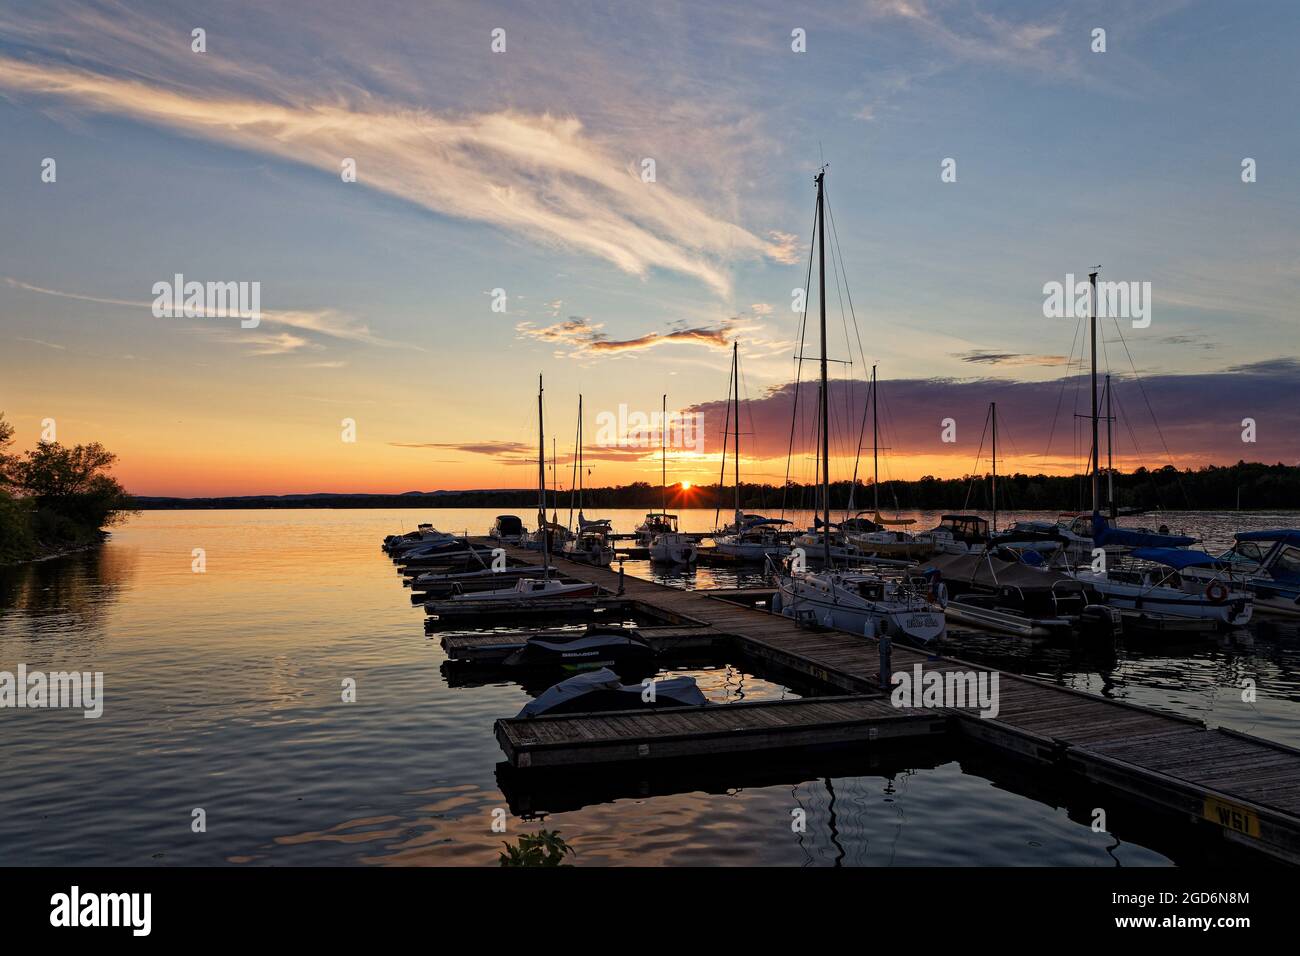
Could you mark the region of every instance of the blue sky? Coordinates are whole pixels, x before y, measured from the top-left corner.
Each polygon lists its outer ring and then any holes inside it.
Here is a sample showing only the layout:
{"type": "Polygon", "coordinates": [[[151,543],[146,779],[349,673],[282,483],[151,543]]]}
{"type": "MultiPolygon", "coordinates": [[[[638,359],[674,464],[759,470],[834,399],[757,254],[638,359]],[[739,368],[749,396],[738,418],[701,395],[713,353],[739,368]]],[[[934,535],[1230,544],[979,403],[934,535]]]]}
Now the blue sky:
{"type": "MultiPolygon", "coordinates": [[[[728,341],[740,337],[750,397],[790,381],[796,329],[790,289],[803,284],[816,167],[829,162],[828,189],[864,349],[845,339],[838,301],[832,298],[833,351],[899,380],[1055,381],[1066,373],[1074,322],[1042,317],[1043,284],[1101,263],[1104,278],[1152,283],[1152,326],[1124,332],[1136,368],[1154,379],[1215,374],[1295,354],[1300,198],[1289,164],[1297,150],[1295,44],[1300,10],[1294,3],[989,3],[892,0],[851,4],[456,4],[0,3],[0,163],[5,257],[0,273],[0,407],[28,441],[53,416],[68,440],[101,439],[121,452],[128,484],[145,493],[479,486],[523,483],[514,457],[464,451],[468,443],[531,441],[533,381],[545,372],[554,434],[568,439],[578,390],[591,408],[695,406],[725,393],[728,341]],[[260,280],[269,321],[253,331],[216,319],[156,319],[148,310],[151,284],[179,272],[198,279],[260,280]],[[359,421],[363,449],[337,447],[341,416],[359,421]],[[357,159],[358,183],[340,181],[341,158],[357,159]],[[42,158],[57,159],[57,183],[40,182],[42,158]],[[1258,182],[1241,182],[1242,158],[1257,160],[1258,182]],[[940,182],[940,162],[956,159],[957,182],[940,182]],[[207,52],[191,51],[192,28],[206,29],[207,52]],[[494,288],[509,294],[505,314],[489,309],[494,288]],[[655,159],[656,182],[639,180],[643,158],[655,159]],[[491,52],[492,29],[506,30],[506,52],[491,52]],[[1096,27],[1106,29],[1106,53],[1089,50],[1096,27]],[[806,30],[807,52],[791,51],[793,29],[806,30]]],[[[1299,457],[1270,394],[1257,414],[1273,423],[1268,449],[1236,453],[1237,422],[1206,413],[1206,428],[1223,429],[1215,457],[1299,457]]],[[[605,480],[652,479],[657,465],[624,457],[608,462],[605,480]]],[[[918,471],[949,455],[960,474],[974,448],[916,448],[918,471]]],[[[1117,376],[1131,369],[1114,342],[1108,350],[1117,376]]],[[[1044,428],[1025,422],[1029,457],[1044,428]]],[[[755,473],[783,470],[769,459],[751,463],[755,473]]],[[[1296,382],[1285,370],[1268,391],[1296,382]]]]}

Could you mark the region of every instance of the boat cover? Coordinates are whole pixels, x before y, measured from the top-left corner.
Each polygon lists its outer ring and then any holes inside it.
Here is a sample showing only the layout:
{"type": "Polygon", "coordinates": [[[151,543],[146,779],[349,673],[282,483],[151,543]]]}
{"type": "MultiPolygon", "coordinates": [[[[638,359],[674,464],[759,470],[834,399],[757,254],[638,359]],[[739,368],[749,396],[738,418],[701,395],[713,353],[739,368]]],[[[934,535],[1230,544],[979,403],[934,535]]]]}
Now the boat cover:
{"type": "Polygon", "coordinates": [[[1146,547],[1136,549],[1131,553],[1132,557],[1157,563],[1180,570],[1189,567],[1224,567],[1227,563],[1202,551],[1173,548],[1146,547]]]}
{"type": "Polygon", "coordinates": [[[1269,530],[1238,532],[1234,536],[1237,541],[1281,541],[1291,545],[1300,546],[1300,530],[1292,529],[1275,529],[1269,530]]]}
{"type": "MultiPolygon", "coordinates": [[[[521,709],[519,717],[538,716],[584,696],[601,692],[629,695],[626,710],[643,706],[641,696],[644,688],[639,684],[623,685],[616,673],[608,668],[601,668],[574,676],[551,687],[521,709]]],[[[708,703],[692,677],[674,677],[655,682],[655,703],[670,706],[704,705],[708,703]]]]}
{"type": "Polygon", "coordinates": [[[937,555],[921,568],[922,573],[933,570],[938,572],[940,579],[966,582],[989,588],[1004,586],[1016,587],[1022,590],[1035,589],[1048,589],[1063,582],[1074,582],[1067,576],[1055,571],[1031,567],[1019,561],[1008,561],[986,552],[982,553],[948,554],[937,555]]]}
{"type": "Polygon", "coordinates": [[[1163,534],[1111,526],[1100,512],[1093,512],[1093,543],[1099,546],[1111,545],[1124,547],[1179,548],[1195,543],[1195,538],[1181,535],[1163,534]]]}

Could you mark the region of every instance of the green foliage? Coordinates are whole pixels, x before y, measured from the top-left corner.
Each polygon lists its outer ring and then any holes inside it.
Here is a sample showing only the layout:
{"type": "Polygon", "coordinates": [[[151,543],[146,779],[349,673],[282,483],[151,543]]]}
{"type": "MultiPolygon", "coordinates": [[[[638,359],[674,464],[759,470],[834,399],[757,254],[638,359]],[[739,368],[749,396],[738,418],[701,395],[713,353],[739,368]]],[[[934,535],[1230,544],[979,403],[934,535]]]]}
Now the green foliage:
{"type": "Polygon", "coordinates": [[[56,442],[41,443],[10,464],[9,471],[13,485],[32,498],[37,507],[38,535],[42,540],[76,540],[123,519],[133,508],[131,499],[118,481],[105,473],[117,458],[99,443],[69,447],[56,442]]]}
{"type": "Polygon", "coordinates": [[[7,451],[13,443],[13,427],[0,415],[0,563],[30,559],[43,551],[54,551],[92,542],[102,536],[101,529],[122,520],[135,506],[120,483],[106,472],[117,458],[99,443],[68,447],[55,442],[41,443],[21,456],[7,451]]]}
{"type": "Polygon", "coordinates": [[[6,491],[0,490],[0,564],[11,563],[30,559],[35,553],[35,539],[33,529],[33,517],[29,503],[15,498],[6,491]]]}
{"type": "Polygon", "coordinates": [[[7,450],[13,443],[14,427],[4,420],[4,415],[0,411],[0,489],[4,488],[9,482],[9,476],[14,460],[13,456],[8,454],[7,450]]]}
{"type": "Polygon", "coordinates": [[[567,865],[563,861],[566,854],[571,854],[575,852],[559,835],[559,831],[551,831],[543,829],[534,834],[525,834],[520,836],[515,846],[505,843],[506,851],[499,855],[499,862],[502,867],[553,867],[567,865]]]}

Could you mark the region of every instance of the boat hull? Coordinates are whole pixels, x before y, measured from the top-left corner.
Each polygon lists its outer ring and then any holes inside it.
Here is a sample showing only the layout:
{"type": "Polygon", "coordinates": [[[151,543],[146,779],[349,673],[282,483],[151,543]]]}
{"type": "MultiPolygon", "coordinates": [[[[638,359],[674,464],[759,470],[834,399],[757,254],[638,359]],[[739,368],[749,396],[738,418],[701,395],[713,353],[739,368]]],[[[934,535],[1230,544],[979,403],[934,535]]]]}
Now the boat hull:
{"type": "Polygon", "coordinates": [[[778,587],[779,613],[795,620],[869,636],[905,637],[920,643],[928,643],[942,637],[946,629],[944,613],[935,607],[913,608],[895,608],[886,603],[876,604],[870,602],[852,603],[833,599],[824,591],[806,586],[791,579],[783,579],[778,587]]]}

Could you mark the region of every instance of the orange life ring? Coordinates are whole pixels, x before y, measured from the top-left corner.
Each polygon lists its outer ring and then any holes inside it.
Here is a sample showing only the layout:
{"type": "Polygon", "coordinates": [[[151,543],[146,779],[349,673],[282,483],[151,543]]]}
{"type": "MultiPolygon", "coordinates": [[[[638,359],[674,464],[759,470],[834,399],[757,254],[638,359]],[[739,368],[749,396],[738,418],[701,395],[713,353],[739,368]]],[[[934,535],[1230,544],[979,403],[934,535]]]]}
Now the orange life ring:
{"type": "Polygon", "coordinates": [[[1210,602],[1217,605],[1224,603],[1229,593],[1227,587],[1218,581],[1212,581],[1206,586],[1205,595],[1210,602]]]}

